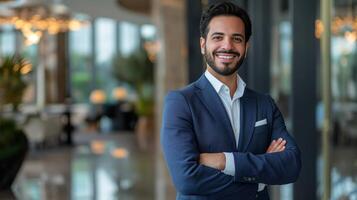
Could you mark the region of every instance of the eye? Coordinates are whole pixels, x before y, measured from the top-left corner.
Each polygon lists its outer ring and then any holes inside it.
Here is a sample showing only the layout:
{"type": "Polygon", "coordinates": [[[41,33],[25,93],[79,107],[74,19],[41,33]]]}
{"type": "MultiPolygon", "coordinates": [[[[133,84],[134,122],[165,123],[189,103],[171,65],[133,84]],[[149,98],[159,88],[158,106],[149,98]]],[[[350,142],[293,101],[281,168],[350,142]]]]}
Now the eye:
{"type": "Polygon", "coordinates": [[[217,36],[213,36],[212,39],[213,40],[218,41],[222,39],[222,36],[216,35],[217,36]]]}
{"type": "Polygon", "coordinates": [[[244,42],[243,38],[241,37],[234,37],[233,40],[238,43],[240,43],[244,42]]]}

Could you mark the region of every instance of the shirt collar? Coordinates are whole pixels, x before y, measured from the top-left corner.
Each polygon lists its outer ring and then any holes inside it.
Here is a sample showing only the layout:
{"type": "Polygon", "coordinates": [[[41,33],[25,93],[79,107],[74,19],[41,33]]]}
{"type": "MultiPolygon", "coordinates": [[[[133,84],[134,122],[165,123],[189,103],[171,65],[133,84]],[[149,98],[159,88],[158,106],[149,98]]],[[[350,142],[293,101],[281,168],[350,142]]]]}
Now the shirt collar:
{"type": "MultiPolygon", "coordinates": [[[[214,88],[217,93],[219,93],[222,87],[226,85],[223,83],[215,77],[207,70],[205,72],[205,76],[214,88]]],[[[237,88],[233,97],[234,98],[239,98],[243,96],[246,85],[246,84],[241,77],[237,74],[237,88]]]]}

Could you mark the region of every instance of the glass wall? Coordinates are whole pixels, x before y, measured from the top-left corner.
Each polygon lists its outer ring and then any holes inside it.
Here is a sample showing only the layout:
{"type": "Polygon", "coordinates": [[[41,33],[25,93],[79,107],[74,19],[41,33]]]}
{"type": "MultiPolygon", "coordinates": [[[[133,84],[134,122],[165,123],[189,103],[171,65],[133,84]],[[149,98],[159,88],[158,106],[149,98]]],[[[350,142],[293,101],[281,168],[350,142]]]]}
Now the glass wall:
{"type": "Polygon", "coordinates": [[[105,101],[109,102],[113,100],[112,94],[114,89],[120,85],[122,85],[113,75],[113,66],[116,56],[120,55],[127,56],[136,50],[142,43],[142,38],[149,37],[153,37],[152,34],[156,32],[152,25],[145,25],[141,26],[127,22],[120,22],[107,18],[96,18],[91,25],[75,32],[70,32],[69,46],[71,71],[72,96],[75,103],[84,103],[89,102],[89,96],[93,90],[101,90],[106,94],[105,101]],[[144,34],[140,34],[144,28],[145,29],[144,34]]]}
{"type": "Polygon", "coordinates": [[[88,98],[91,90],[92,78],[92,74],[91,72],[93,67],[91,58],[92,56],[92,45],[91,41],[92,33],[92,26],[88,26],[80,29],[80,30],[69,33],[69,47],[71,79],[71,90],[72,98],[74,102],[88,102],[88,98]]]}
{"type": "Polygon", "coordinates": [[[120,28],[120,38],[119,42],[120,48],[120,53],[125,56],[125,55],[129,55],[131,53],[139,47],[141,41],[140,36],[140,31],[139,26],[136,25],[131,23],[125,22],[121,22],[120,25],[119,30],[120,28]]]}
{"type": "MultiPolygon", "coordinates": [[[[336,0],[333,7],[331,45],[331,75],[332,97],[333,101],[332,106],[332,119],[331,146],[331,200],[344,199],[357,199],[356,189],[357,185],[357,172],[355,166],[351,161],[356,161],[357,127],[357,18],[357,11],[356,13],[357,2],[353,1],[348,1],[336,0]]],[[[271,92],[285,118],[289,130],[290,128],[291,115],[289,107],[291,91],[292,67],[292,37],[293,31],[290,17],[291,13],[288,1],[273,1],[273,10],[272,14],[273,24],[272,28],[271,65],[271,92]]],[[[320,140],[323,120],[323,103],[321,99],[321,67],[318,63],[316,80],[318,91],[318,102],[316,106],[316,121],[320,140]]],[[[318,194],[320,197],[322,193],[322,170],[323,162],[320,154],[317,161],[318,183],[319,185],[318,194]]],[[[291,199],[292,189],[289,185],[277,188],[280,199],[291,199]]],[[[317,56],[321,53],[317,51],[317,56]]],[[[320,145],[317,149],[321,149],[320,145]]]]}
{"type": "MultiPolygon", "coordinates": [[[[291,88],[291,83],[292,79],[291,75],[292,67],[292,24],[290,16],[291,11],[287,1],[276,1],[272,1],[272,18],[271,63],[270,62],[271,69],[270,73],[271,79],[271,93],[284,117],[288,131],[291,133],[291,125],[290,98],[292,93],[291,88]]],[[[289,185],[275,186],[272,187],[272,198],[275,199],[293,200],[293,184],[287,184],[289,185]]]]}
{"type": "Polygon", "coordinates": [[[12,55],[15,53],[16,45],[16,36],[15,31],[13,27],[9,25],[4,25],[0,27],[0,56],[12,55]]]}
{"type": "Polygon", "coordinates": [[[357,74],[357,1],[353,0],[346,1],[340,0],[335,0],[333,7],[331,43],[331,75],[332,97],[332,117],[333,127],[331,139],[332,143],[331,160],[332,164],[331,175],[331,200],[346,199],[357,199],[357,172],[356,168],[357,154],[357,74]]]}
{"type": "Polygon", "coordinates": [[[36,100],[36,69],[38,65],[39,61],[38,56],[38,45],[36,44],[34,44],[30,46],[24,46],[22,51],[22,55],[31,62],[32,66],[32,73],[27,76],[27,81],[28,85],[26,90],[24,94],[23,101],[24,104],[33,105],[35,104],[36,100]]]}
{"type": "MultiPolygon", "coordinates": [[[[89,97],[92,91],[98,89],[103,91],[106,95],[105,102],[114,102],[113,93],[117,87],[122,86],[128,90],[127,97],[131,99],[135,98],[135,93],[130,86],[122,82],[113,76],[113,67],[121,67],[118,65],[114,65],[115,59],[118,55],[127,56],[134,52],[146,41],[154,41],[156,38],[156,30],[154,26],[149,24],[139,25],[124,21],[120,22],[109,18],[94,18],[90,24],[77,30],[68,33],[68,47],[70,78],[70,86],[73,103],[90,103],[89,97]]],[[[40,63],[39,50],[39,44],[35,44],[28,46],[24,45],[21,32],[15,30],[13,26],[3,25],[0,28],[0,57],[8,55],[12,55],[18,52],[32,62],[32,73],[27,76],[28,86],[25,92],[23,103],[30,105],[36,105],[36,89],[36,78],[37,74],[36,69],[40,63]]],[[[50,45],[57,45],[56,41],[56,37],[51,37],[50,45]]],[[[51,47],[51,52],[56,53],[56,47],[51,47]]],[[[55,76],[50,76],[52,77],[51,81],[58,81],[55,76]]],[[[56,93],[56,87],[49,90],[56,93]]],[[[55,62],[55,56],[51,61],[55,62]]],[[[48,43],[50,39],[45,40],[48,43]]],[[[53,85],[53,83],[48,83],[48,84],[53,85]]]]}
{"type": "Polygon", "coordinates": [[[95,53],[96,51],[95,60],[96,73],[95,76],[96,84],[95,89],[100,89],[104,91],[107,95],[107,100],[111,99],[111,95],[112,90],[116,87],[117,83],[115,79],[112,75],[112,62],[117,50],[116,48],[117,34],[117,23],[115,20],[104,18],[100,18],[95,20],[95,53]]]}

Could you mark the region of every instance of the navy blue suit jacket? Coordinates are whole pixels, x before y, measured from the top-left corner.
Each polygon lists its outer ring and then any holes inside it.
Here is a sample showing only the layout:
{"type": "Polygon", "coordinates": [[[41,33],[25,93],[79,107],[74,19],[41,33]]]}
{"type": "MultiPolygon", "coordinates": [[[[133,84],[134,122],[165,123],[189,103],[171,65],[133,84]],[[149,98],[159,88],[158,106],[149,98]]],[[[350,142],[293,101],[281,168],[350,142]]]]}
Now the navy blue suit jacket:
{"type": "MultiPolygon", "coordinates": [[[[300,172],[301,165],[300,152],[292,136],[288,133],[281,113],[270,96],[257,93],[247,88],[240,100],[240,110],[241,114],[239,143],[237,148],[231,123],[219,96],[203,74],[199,80],[180,90],[169,92],[165,100],[161,133],[161,143],[170,174],[177,191],[177,199],[198,200],[214,199],[235,200],[243,200],[256,199],[258,183],[263,183],[271,185],[292,183],[296,181],[300,172]],[[216,153],[218,152],[233,152],[235,167],[235,176],[226,175],[219,170],[202,165],[198,162],[200,153],[216,153]],[[285,151],[274,153],[265,153],[271,141],[281,137],[287,141],[285,151]],[[255,122],[267,119],[267,124],[255,128],[255,122]]],[[[266,190],[260,194],[259,199],[270,199],[266,190]]]]}

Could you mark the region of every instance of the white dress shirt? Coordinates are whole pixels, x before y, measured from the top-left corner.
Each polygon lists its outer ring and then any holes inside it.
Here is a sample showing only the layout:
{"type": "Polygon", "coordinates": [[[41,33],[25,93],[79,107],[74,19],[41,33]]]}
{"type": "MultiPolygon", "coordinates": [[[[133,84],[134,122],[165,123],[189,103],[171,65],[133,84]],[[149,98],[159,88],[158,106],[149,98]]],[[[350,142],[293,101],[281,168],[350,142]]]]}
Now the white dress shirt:
{"type": "MultiPolygon", "coordinates": [[[[223,83],[216,78],[207,70],[205,72],[205,76],[214,88],[217,93],[221,99],[231,123],[233,130],[236,142],[237,148],[238,148],[240,132],[240,98],[243,96],[246,84],[237,73],[237,88],[232,98],[231,99],[230,93],[230,89],[223,83]]],[[[234,159],[233,154],[228,152],[224,152],[226,159],[226,164],[223,173],[233,176],[235,175],[235,170],[234,159]]],[[[265,185],[264,184],[259,184],[258,191],[264,190],[265,185]]]]}

